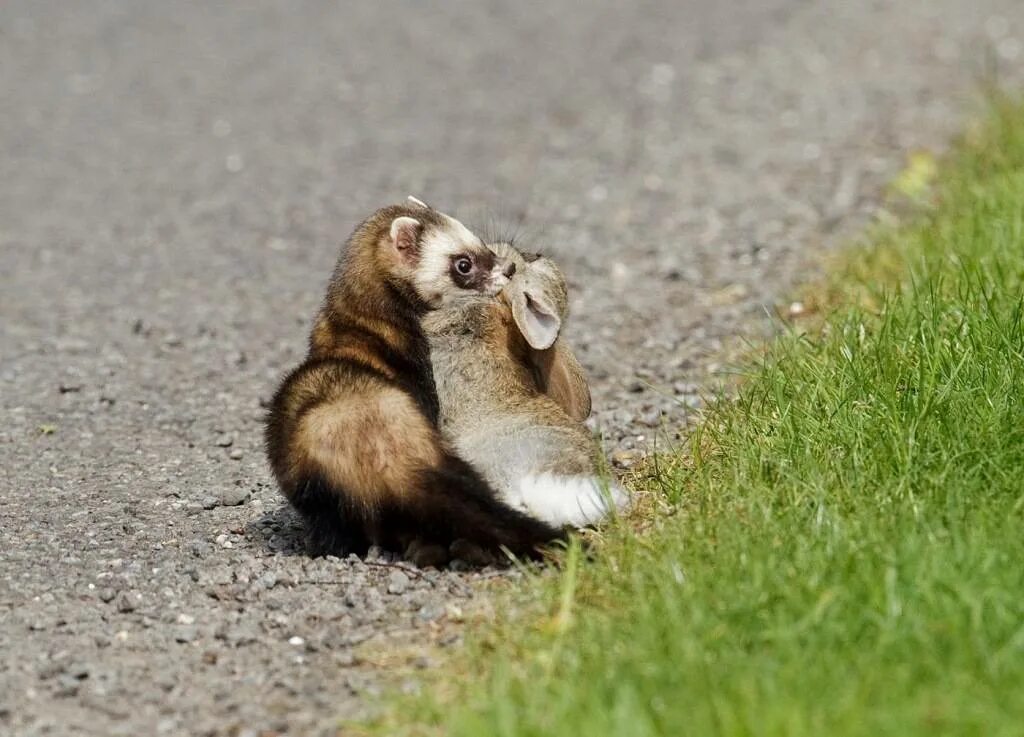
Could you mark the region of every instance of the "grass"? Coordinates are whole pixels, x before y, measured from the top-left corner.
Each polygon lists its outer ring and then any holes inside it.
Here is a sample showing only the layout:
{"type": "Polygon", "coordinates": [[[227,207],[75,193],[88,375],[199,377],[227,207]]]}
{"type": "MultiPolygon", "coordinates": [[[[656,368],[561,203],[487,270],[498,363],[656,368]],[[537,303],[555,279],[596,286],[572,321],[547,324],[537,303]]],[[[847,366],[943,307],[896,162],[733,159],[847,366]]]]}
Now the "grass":
{"type": "Polygon", "coordinates": [[[793,330],[769,347],[734,399],[716,402],[685,453],[660,458],[658,472],[645,482],[660,513],[647,519],[643,536],[621,523],[583,555],[576,544],[563,557],[558,575],[536,575],[512,593],[502,616],[475,629],[467,649],[423,696],[402,703],[381,728],[386,732],[506,737],[532,735],[872,735],[1024,735],[1024,213],[1024,109],[1000,102],[984,125],[974,127],[939,169],[933,184],[917,193],[926,207],[909,222],[873,234],[871,245],[852,252],[823,292],[828,314],[813,329],[793,330]]]}

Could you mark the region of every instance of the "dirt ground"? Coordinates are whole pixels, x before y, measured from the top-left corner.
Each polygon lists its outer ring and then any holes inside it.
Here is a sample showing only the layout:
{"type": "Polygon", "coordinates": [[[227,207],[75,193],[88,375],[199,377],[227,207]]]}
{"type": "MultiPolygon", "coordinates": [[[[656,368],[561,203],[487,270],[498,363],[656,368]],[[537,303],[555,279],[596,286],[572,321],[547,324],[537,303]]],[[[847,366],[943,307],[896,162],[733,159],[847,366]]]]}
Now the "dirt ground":
{"type": "Polygon", "coordinates": [[[568,332],[593,380],[596,427],[620,469],[686,424],[696,410],[724,340],[765,330],[772,309],[820,251],[873,218],[887,182],[914,147],[939,147],[978,104],[977,85],[995,70],[1012,83],[1024,60],[1024,5],[1016,0],[874,0],[867,2],[776,0],[472,3],[247,2],[243,4],[14,0],[0,4],[0,713],[0,733],[19,735],[325,735],[372,709],[396,663],[436,679],[435,663],[411,644],[459,645],[459,616],[486,573],[404,571],[383,560],[308,560],[297,548],[294,521],[273,488],[260,448],[263,405],[282,374],[297,362],[340,243],[360,219],[378,206],[414,194],[500,235],[519,230],[521,242],[555,256],[571,279],[574,313],[568,332]]]}

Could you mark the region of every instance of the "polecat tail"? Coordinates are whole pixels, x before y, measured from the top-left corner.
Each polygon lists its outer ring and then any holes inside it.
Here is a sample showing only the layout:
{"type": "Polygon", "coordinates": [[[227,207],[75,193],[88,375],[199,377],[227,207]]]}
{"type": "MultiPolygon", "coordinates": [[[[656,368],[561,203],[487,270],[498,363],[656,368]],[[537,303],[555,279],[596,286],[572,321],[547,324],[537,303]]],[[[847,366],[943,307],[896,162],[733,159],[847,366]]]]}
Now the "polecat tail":
{"type": "Polygon", "coordinates": [[[394,544],[403,539],[412,537],[447,545],[462,538],[492,551],[504,547],[519,557],[537,556],[539,546],[565,536],[561,530],[502,502],[474,468],[456,456],[446,452],[438,466],[418,471],[410,487],[399,496],[378,498],[378,507],[371,511],[351,503],[354,497],[319,473],[301,480],[288,497],[305,520],[309,553],[316,555],[365,554],[371,542],[389,541],[394,544]]]}
{"type": "Polygon", "coordinates": [[[534,556],[539,545],[564,537],[560,528],[513,508],[500,500],[481,475],[468,463],[446,451],[439,466],[423,471],[417,480],[417,493],[411,495],[412,510],[426,539],[451,540],[462,538],[489,548],[504,547],[519,556],[534,556]]]}
{"type": "Polygon", "coordinates": [[[522,477],[508,501],[512,505],[525,511],[532,516],[558,528],[567,525],[581,527],[596,524],[614,511],[625,509],[629,502],[628,493],[618,485],[595,476],[544,473],[522,477]]]}

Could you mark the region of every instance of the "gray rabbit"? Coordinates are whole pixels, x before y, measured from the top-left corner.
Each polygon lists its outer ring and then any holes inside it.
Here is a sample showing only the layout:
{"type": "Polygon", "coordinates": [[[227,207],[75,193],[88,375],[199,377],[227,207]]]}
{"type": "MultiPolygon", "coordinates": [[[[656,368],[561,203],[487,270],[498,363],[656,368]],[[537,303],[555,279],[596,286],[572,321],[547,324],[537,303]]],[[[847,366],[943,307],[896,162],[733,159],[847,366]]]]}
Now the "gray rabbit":
{"type": "Polygon", "coordinates": [[[422,323],[430,343],[432,364],[441,408],[440,423],[443,435],[460,456],[477,468],[507,504],[551,525],[581,527],[593,524],[629,503],[625,490],[598,474],[600,450],[582,422],[590,413],[590,393],[581,366],[559,335],[568,305],[565,279],[555,264],[547,258],[525,256],[507,243],[488,244],[499,258],[509,258],[517,268],[499,298],[460,297],[430,312],[422,323]]]}

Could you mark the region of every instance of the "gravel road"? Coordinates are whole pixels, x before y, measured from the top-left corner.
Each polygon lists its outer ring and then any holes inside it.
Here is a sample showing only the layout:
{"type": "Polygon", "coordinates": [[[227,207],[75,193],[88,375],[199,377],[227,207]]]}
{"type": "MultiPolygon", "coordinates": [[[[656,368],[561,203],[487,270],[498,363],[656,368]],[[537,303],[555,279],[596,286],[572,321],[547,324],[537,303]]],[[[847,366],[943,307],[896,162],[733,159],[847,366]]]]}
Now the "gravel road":
{"type": "Polygon", "coordinates": [[[262,406],[281,374],[297,362],[340,241],[371,209],[413,193],[478,224],[506,226],[562,263],[575,291],[570,335],[593,379],[595,418],[618,465],[629,465],[659,429],[680,427],[692,413],[724,339],[765,326],[764,313],[807,268],[808,257],[872,217],[883,185],[913,147],[940,145],[977,100],[971,94],[986,68],[1016,79],[1024,56],[1024,6],[1017,0],[724,1],[450,2],[429,10],[420,3],[247,2],[243,4],[8,0],[0,10],[0,733],[20,735],[333,735],[339,720],[371,711],[385,680],[434,667],[418,644],[458,645],[460,616],[482,574],[402,571],[384,561],[309,560],[297,552],[294,522],[273,489],[260,449],[262,406]]]}

